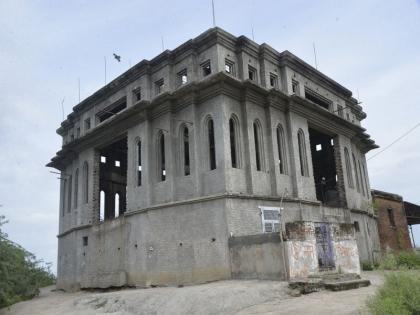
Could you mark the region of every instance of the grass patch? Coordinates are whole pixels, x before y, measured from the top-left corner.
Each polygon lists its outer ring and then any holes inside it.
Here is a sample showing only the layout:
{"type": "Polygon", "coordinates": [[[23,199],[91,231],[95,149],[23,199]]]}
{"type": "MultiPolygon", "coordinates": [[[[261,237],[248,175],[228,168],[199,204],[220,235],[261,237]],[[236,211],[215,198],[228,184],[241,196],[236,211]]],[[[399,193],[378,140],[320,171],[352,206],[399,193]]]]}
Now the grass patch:
{"type": "Polygon", "coordinates": [[[379,265],[379,269],[384,270],[399,270],[416,269],[420,269],[420,253],[413,251],[406,251],[408,252],[391,253],[387,253],[381,260],[379,265]]]}
{"type": "Polygon", "coordinates": [[[391,274],[386,275],[384,286],[380,288],[376,294],[368,303],[368,308],[373,315],[403,315],[420,314],[420,272],[399,271],[391,274]]]}

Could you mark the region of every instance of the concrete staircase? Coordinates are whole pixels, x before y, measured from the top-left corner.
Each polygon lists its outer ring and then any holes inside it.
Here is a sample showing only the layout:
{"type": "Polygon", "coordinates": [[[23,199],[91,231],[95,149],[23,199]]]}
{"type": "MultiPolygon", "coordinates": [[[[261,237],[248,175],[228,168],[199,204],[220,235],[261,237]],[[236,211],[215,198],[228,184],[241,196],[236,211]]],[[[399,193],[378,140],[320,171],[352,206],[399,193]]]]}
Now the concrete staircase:
{"type": "Polygon", "coordinates": [[[289,281],[289,288],[301,294],[306,294],[317,291],[325,289],[333,291],[340,291],[360,288],[361,287],[365,287],[370,285],[370,281],[365,279],[361,279],[358,274],[344,274],[333,273],[329,274],[312,275],[306,278],[294,279],[289,281]]]}

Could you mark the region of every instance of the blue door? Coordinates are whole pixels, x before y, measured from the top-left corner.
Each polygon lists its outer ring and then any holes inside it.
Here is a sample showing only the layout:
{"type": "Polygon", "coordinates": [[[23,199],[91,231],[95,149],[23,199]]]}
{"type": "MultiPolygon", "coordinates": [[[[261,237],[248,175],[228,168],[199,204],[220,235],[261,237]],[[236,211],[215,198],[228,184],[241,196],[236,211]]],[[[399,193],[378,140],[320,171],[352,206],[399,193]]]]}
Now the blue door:
{"type": "Polygon", "coordinates": [[[321,271],[334,269],[335,267],[333,253],[331,236],[329,226],[327,223],[315,223],[315,232],[317,252],[318,256],[318,260],[319,270],[321,271]]]}

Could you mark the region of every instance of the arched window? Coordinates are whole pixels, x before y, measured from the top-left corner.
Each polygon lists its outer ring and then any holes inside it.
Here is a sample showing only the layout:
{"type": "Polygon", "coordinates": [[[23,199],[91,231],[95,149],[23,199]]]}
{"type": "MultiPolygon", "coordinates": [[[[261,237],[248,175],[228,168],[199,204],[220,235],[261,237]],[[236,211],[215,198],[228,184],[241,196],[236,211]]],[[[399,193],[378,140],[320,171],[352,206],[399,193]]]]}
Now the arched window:
{"type": "Polygon", "coordinates": [[[67,212],[70,212],[71,211],[72,201],[72,175],[69,176],[68,191],[68,197],[67,199],[68,203],[67,208],[67,212]]]}
{"type": "Polygon", "coordinates": [[[67,180],[65,179],[63,179],[62,194],[61,193],[62,201],[62,216],[66,215],[65,214],[65,208],[66,202],[65,204],[67,189],[67,180]]]}
{"type": "Polygon", "coordinates": [[[309,176],[309,173],[307,159],[306,146],[305,135],[302,129],[299,129],[298,134],[298,143],[299,155],[301,174],[303,176],[309,176]]]}
{"type": "Polygon", "coordinates": [[[239,154],[240,156],[239,143],[239,126],[238,119],[233,114],[229,121],[230,145],[231,157],[231,164],[233,168],[240,168],[240,161],[239,154]]]}
{"type": "Polygon", "coordinates": [[[282,125],[279,124],[276,130],[277,137],[278,153],[279,169],[281,174],[287,174],[287,160],[285,146],[285,140],[284,131],[282,125]]]}
{"type": "Polygon", "coordinates": [[[114,203],[114,217],[117,218],[119,217],[120,213],[120,197],[119,193],[117,193],[115,194],[114,203]]]}
{"type": "Polygon", "coordinates": [[[77,168],[75,172],[75,176],[74,181],[75,181],[74,186],[74,207],[77,208],[78,204],[78,190],[79,174],[79,169],[77,168]]]}
{"type": "Polygon", "coordinates": [[[140,139],[137,143],[137,186],[141,186],[142,184],[142,161],[141,148],[142,146],[141,141],[140,139]]]}
{"type": "Polygon", "coordinates": [[[158,160],[157,158],[158,164],[158,178],[161,182],[166,180],[166,175],[165,156],[165,139],[164,134],[161,130],[158,135],[158,160]]]}
{"type": "Polygon", "coordinates": [[[364,176],[366,191],[367,197],[369,197],[369,187],[367,178],[367,174],[364,164],[362,163],[363,174],[364,176]]]}
{"type": "Polygon", "coordinates": [[[210,170],[216,169],[216,154],[215,141],[214,128],[214,124],[213,119],[209,118],[207,122],[208,143],[209,163],[210,170]]]}
{"type": "Polygon", "coordinates": [[[354,188],[354,185],[352,171],[351,163],[348,150],[347,148],[344,148],[345,163],[346,167],[347,176],[348,184],[350,188],[354,188]]]}
{"type": "Polygon", "coordinates": [[[360,184],[358,171],[357,166],[356,160],[354,154],[352,154],[354,170],[355,170],[356,184],[357,193],[358,192],[360,192],[360,184]]]}
{"type": "Polygon", "coordinates": [[[360,181],[361,189],[364,196],[365,194],[365,187],[364,185],[362,171],[360,161],[358,161],[359,171],[360,177],[360,181]]]}
{"type": "Polygon", "coordinates": [[[105,193],[102,189],[102,191],[100,191],[100,208],[99,219],[100,221],[104,221],[105,215],[105,193]]]}
{"type": "Polygon", "coordinates": [[[262,138],[261,123],[257,120],[253,122],[254,140],[255,153],[256,161],[256,167],[257,171],[261,171],[263,168],[263,151],[262,142],[263,144],[262,138]]]}
{"type": "Polygon", "coordinates": [[[86,162],[84,162],[83,169],[83,199],[85,203],[88,203],[89,196],[88,191],[89,193],[89,170],[88,163],[86,162]]]}
{"type": "Polygon", "coordinates": [[[191,175],[190,174],[190,157],[189,138],[189,132],[188,127],[184,125],[182,128],[182,146],[181,151],[183,154],[183,172],[185,176],[191,175]]]}

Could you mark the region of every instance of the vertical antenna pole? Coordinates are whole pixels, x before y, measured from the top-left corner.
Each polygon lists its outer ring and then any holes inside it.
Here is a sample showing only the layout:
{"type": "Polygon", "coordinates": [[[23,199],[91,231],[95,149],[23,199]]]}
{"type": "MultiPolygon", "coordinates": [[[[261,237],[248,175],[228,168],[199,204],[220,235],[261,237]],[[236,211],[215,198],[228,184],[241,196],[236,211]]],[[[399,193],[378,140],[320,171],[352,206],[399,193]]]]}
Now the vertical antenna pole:
{"type": "Polygon", "coordinates": [[[161,40],[162,50],[163,52],[165,50],[164,45],[164,41],[163,36],[161,36],[161,40]]]}
{"type": "Polygon", "coordinates": [[[79,102],[80,104],[80,98],[81,100],[80,93],[80,78],[78,78],[78,92],[79,102]]]}
{"type": "Polygon", "coordinates": [[[215,11],[214,0],[212,0],[212,9],[213,23],[213,27],[217,27],[216,26],[215,11]]]}
{"type": "Polygon", "coordinates": [[[252,40],[255,41],[254,36],[254,29],[252,25],[252,40]]]}
{"type": "Polygon", "coordinates": [[[107,72],[106,74],[107,70],[107,65],[106,56],[104,56],[104,81],[106,86],[107,80],[107,72]]]}
{"type": "Polygon", "coordinates": [[[316,52],[315,44],[313,41],[313,49],[314,53],[315,65],[316,69],[318,69],[317,61],[317,57],[316,52]]]}
{"type": "Polygon", "coordinates": [[[63,98],[61,102],[62,115],[62,119],[64,122],[64,104],[63,106],[65,98],[63,98]]]}

